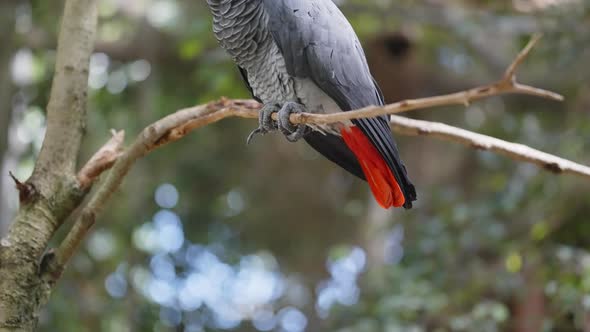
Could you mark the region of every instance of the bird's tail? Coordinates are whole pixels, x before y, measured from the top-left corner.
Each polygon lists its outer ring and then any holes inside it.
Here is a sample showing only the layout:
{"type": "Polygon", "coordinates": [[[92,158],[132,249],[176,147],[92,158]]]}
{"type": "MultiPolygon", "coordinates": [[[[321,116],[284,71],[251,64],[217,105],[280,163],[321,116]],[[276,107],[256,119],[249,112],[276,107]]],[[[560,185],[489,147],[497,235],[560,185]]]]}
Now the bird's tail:
{"type": "Polygon", "coordinates": [[[366,179],[375,198],[380,205],[385,208],[405,206],[406,200],[402,191],[395,177],[387,163],[379,152],[359,127],[355,126],[340,130],[342,137],[346,144],[355,155],[357,157],[366,179]]]}

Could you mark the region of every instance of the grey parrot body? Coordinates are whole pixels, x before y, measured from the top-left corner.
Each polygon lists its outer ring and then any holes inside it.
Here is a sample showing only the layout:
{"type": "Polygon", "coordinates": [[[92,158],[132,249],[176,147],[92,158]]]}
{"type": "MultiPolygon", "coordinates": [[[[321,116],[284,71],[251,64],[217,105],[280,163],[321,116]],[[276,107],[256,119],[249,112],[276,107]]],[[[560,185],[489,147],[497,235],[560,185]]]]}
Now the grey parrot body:
{"type": "MultiPolygon", "coordinates": [[[[288,102],[295,102],[304,106],[307,111],[317,113],[329,113],[353,110],[371,105],[383,105],[383,97],[369,70],[362,47],[354,31],[345,17],[331,0],[207,0],[213,14],[213,30],[222,47],[227,51],[238,66],[253,96],[264,104],[282,104],[288,102]]],[[[405,198],[404,207],[409,208],[416,197],[415,190],[406,174],[388,125],[387,116],[351,121],[363,132],[378,151],[391,170],[405,198]]],[[[365,179],[366,175],[354,154],[332,127],[318,128],[324,132],[314,131],[303,137],[313,148],[358,177],[365,179]]]]}

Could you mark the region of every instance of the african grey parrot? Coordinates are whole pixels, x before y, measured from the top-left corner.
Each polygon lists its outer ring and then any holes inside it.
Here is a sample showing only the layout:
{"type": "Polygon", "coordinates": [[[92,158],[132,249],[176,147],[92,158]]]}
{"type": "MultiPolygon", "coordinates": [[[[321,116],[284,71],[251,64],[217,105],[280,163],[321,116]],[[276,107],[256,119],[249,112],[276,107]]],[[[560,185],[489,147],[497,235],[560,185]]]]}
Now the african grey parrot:
{"type": "Polygon", "coordinates": [[[206,0],[213,15],[213,30],[218,41],[236,63],[253,97],[264,105],[260,113],[259,127],[250,135],[248,141],[255,134],[279,129],[291,142],[303,137],[310,146],[351,173],[367,181],[378,203],[385,208],[404,206],[409,209],[416,198],[415,189],[408,177],[392,135],[386,116],[355,120],[339,125],[310,128],[303,125],[296,126],[290,123],[289,117],[292,112],[328,113],[354,110],[371,105],[384,105],[383,96],[369,70],[364,53],[356,34],[347,20],[332,0],[206,0]],[[279,120],[275,122],[270,116],[277,111],[279,120]]]}

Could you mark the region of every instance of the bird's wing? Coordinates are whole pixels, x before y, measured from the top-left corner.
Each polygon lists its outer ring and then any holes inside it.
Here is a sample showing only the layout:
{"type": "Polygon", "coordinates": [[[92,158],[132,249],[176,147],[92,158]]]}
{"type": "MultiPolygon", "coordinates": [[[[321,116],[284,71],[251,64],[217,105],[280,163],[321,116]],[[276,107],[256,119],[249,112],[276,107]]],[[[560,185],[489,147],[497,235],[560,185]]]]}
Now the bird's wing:
{"type": "MultiPolygon", "coordinates": [[[[269,29],[285,60],[288,73],[295,77],[310,78],[345,111],[353,110],[372,105],[383,105],[383,97],[371,74],[361,45],[354,31],[345,17],[331,0],[262,0],[268,15],[269,29]]],[[[376,118],[353,120],[354,124],[358,126],[378,150],[392,171],[406,199],[406,207],[411,207],[411,203],[416,197],[415,190],[409,179],[388,125],[388,117],[382,116],[376,118]]]]}
{"type": "Polygon", "coordinates": [[[360,43],[355,33],[345,17],[331,0],[263,0],[268,17],[270,30],[284,57],[289,74],[298,77],[310,77],[325,92],[336,101],[343,110],[357,109],[369,105],[375,105],[383,102],[379,92],[375,87],[360,43]]]}
{"type": "Polygon", "coordinates": [[[329,160],[337,164],[347,171],[365,181],[366,179],[360,164],[352,151],[348,147],[341,137],[331,134],[326,134],[316,131],[312,131],[304,137],[305,141],[313,148],[324,156],[329,160]]]}

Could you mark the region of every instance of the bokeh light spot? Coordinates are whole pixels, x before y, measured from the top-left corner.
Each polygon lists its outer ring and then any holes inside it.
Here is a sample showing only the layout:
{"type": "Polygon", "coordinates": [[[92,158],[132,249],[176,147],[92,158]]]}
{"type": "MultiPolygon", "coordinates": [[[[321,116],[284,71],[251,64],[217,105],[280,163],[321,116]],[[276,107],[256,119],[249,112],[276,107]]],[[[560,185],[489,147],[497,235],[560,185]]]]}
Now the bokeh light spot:
{"type": "Polygon", "coordinates": [[[174,185],[168,183],[164,183],[157,188],[155,194],[155,200],[158,205],[163,208],[167,208],[168,209],[173,208],[177,205],[179,197],[179,193],[174,185]]]}
{"type": "Polygon", "coordinates": [[[279,312],[280,320],[280,324],[283,329],[288,332],[299,332],[304,331],[307,325],[308,321],[304,314],[299,310],[293,307],[288,307],[283,309],[279,312]]]}
{"type": "Polygon", "coordinates": [[[507,257],[505,263],[506,268],[509,272],[516,273],[522,268],[522,259],[521,255],[517,252],[511,252],[507,257]]]}
{"type": "Polygon", "coordinates": [[[116,272],[111,274],[106,278],[105,283],[105,287],[108,293],[114,298],[123,298],[127,293],[127,282],[123,274],[118,272],[116,272]]]}

